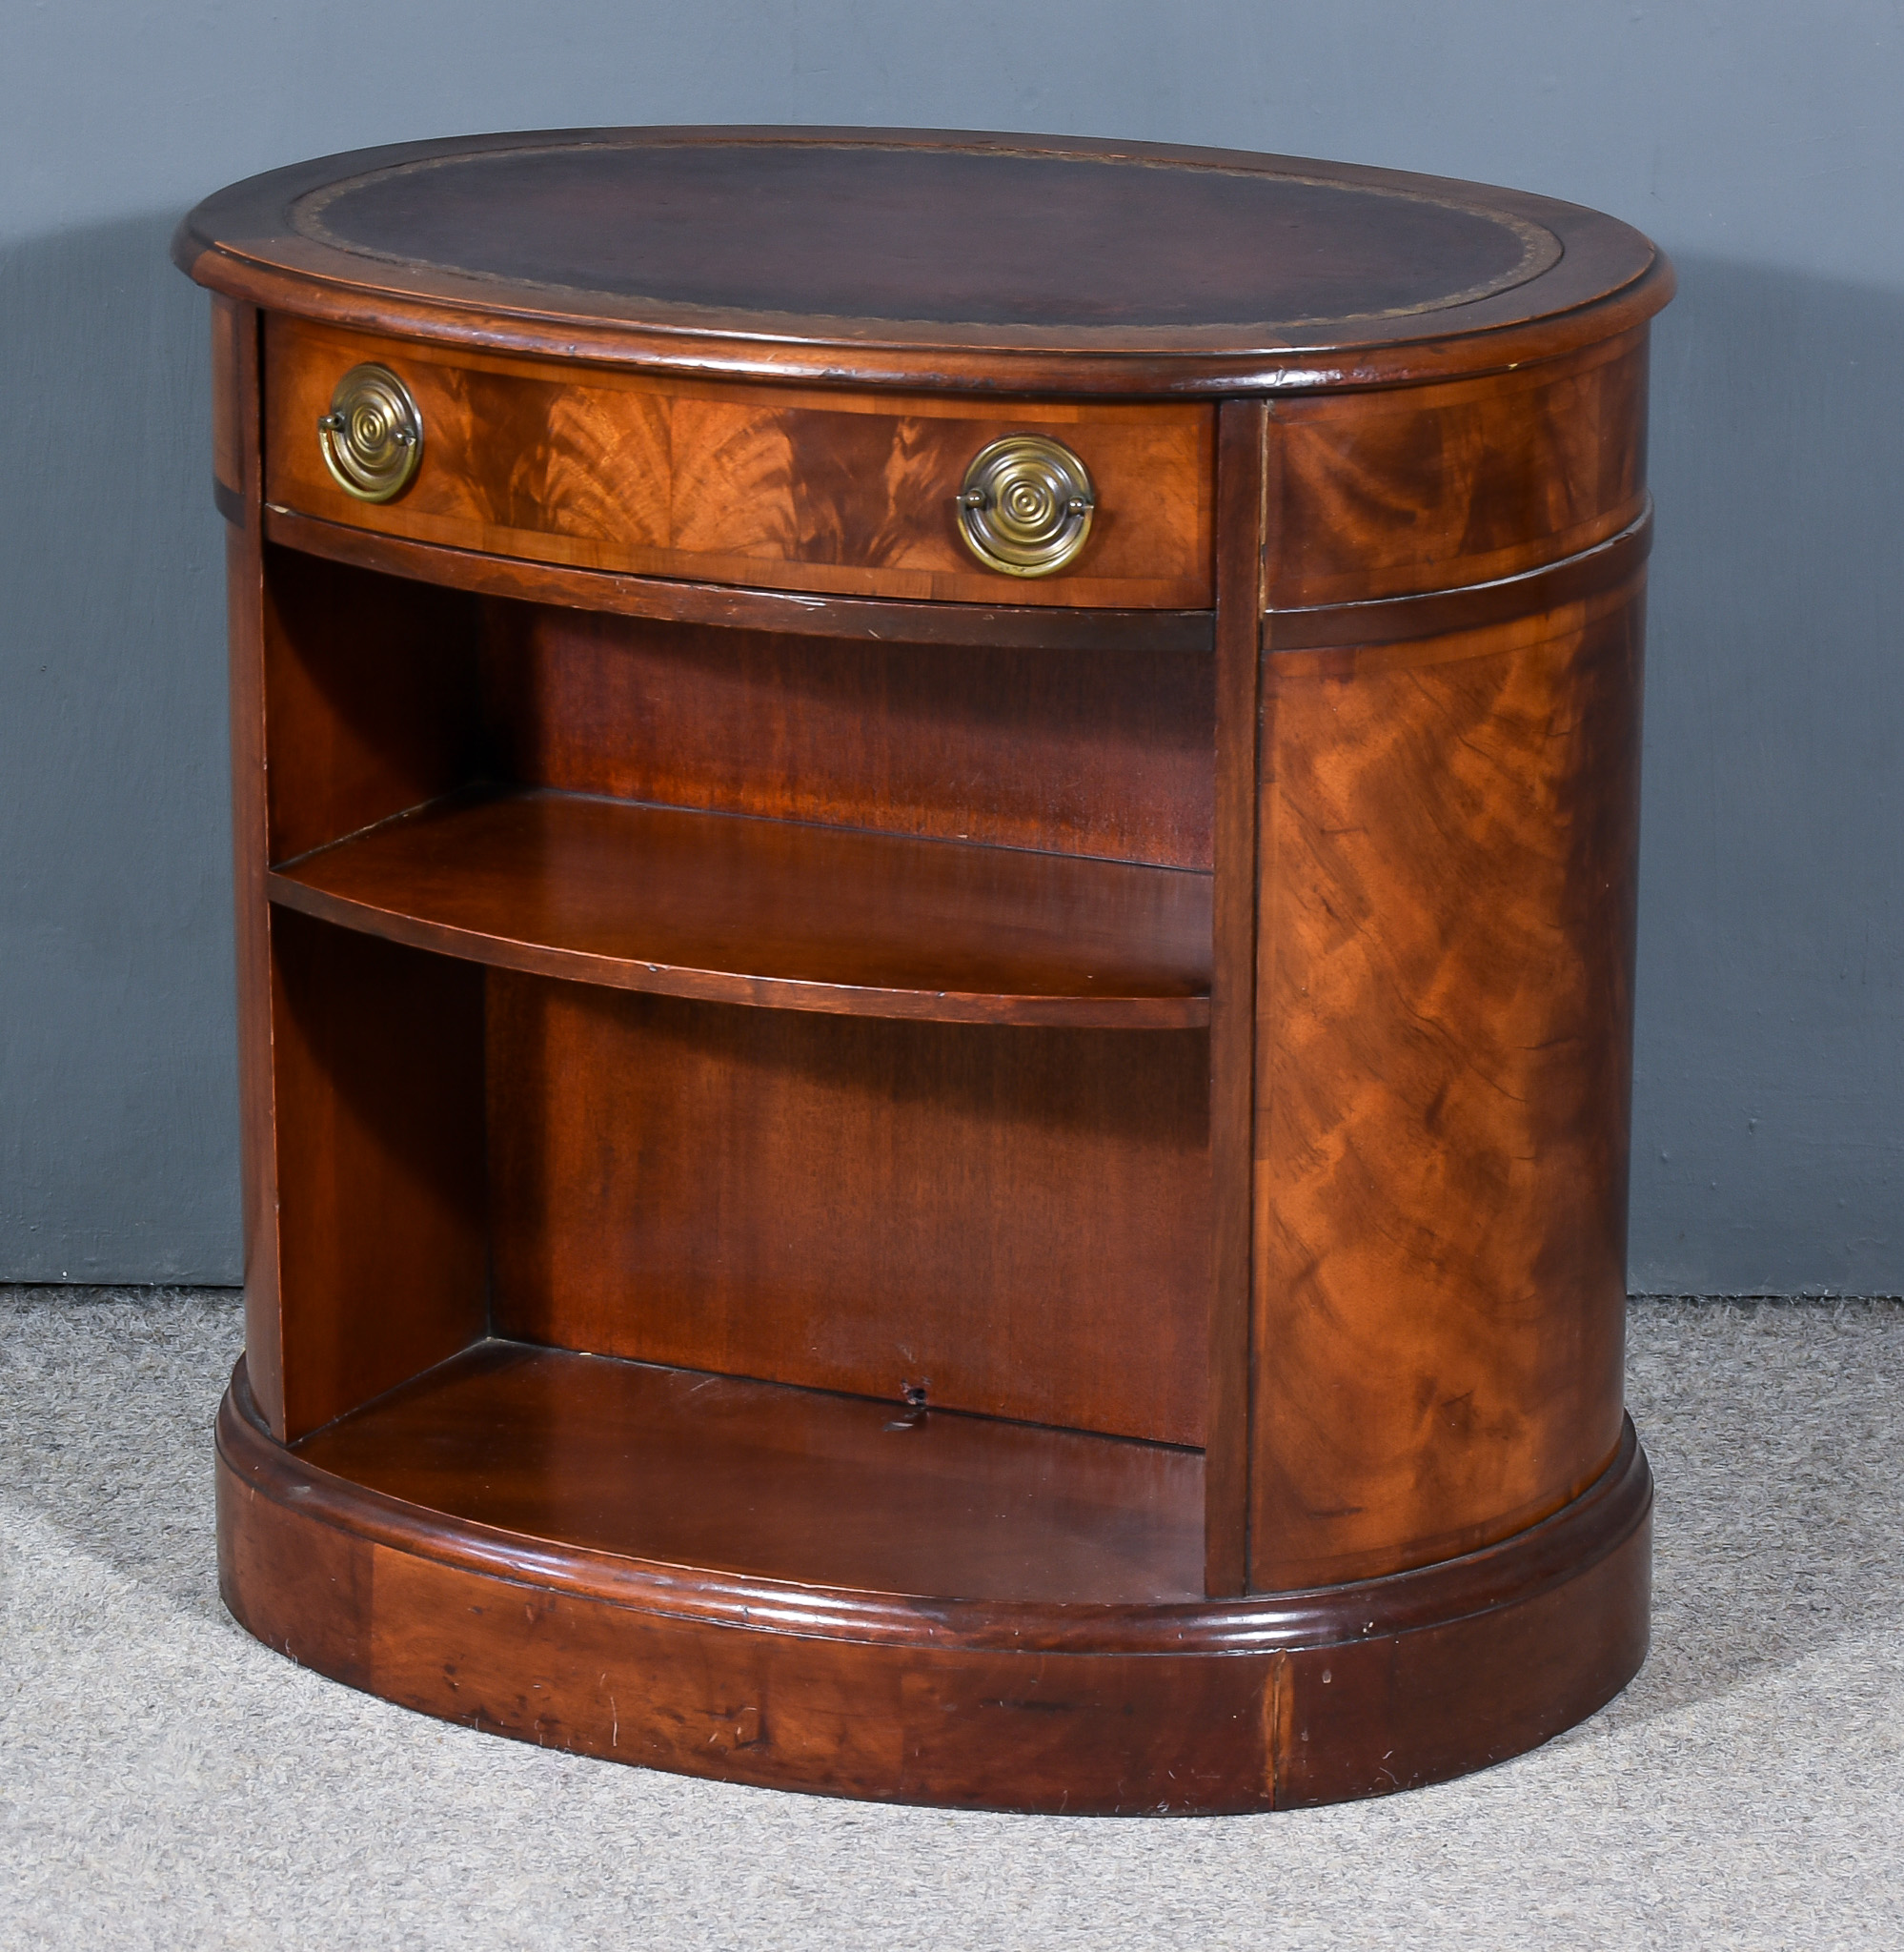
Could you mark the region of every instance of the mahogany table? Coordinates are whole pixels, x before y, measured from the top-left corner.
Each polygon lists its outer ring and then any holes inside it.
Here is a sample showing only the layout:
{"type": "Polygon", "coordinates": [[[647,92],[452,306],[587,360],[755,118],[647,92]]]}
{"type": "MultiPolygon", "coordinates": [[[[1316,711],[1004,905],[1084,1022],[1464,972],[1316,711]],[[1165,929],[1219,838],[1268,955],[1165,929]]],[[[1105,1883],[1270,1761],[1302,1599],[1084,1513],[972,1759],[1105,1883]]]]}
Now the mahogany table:
{"type": "Polygon", "coordinates": [[[1650,1475],[1621,1401],[1648,320],[1671,293],[1668,265],[1632,229],[1569,204],[1461,183],[1253,154],[988,134],[695,129],[522,134],[368,151],[263,175],[212,197],[180,229],[176,258],[213,297],[215,496],[229,524],[247,1220],[247,1345],[217,1426],[221,1583],[236,1618],[294,1659],[397,1702],[520,1738],[684,1772],[843,1795],[1068,1813],[1237,1811],[1378,1795],[1521,1752],[1595,1710],[1635,1673],[1647,1645],[1650,1475]]]}

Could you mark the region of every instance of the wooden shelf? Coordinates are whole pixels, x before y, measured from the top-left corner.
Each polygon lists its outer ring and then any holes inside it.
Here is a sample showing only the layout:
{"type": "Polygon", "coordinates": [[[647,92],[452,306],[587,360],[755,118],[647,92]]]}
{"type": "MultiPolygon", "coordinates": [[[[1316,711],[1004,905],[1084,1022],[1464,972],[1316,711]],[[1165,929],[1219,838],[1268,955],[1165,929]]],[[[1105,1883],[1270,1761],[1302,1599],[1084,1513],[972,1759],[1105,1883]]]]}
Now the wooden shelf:
{"type": "Polygon", "coordinates": [[[1176,1028],[1208,1024],[1210,877],[1195,872],[530,791],[493,791],[443,800],[273,870],[271,899],[322,920],[419,947],[536,974],[702,999],[855,1015],[1101,1027],[1176,1028]]]}
{"type": "Polygon", "coordinates": [[[481,1343],[295,1446],[304,1462],[414,1507],[531,1538],[644,1560],[830,1587],[911,1596],[1118,1604],[1190,1600],[1202,1593],[1204,1484],[1202,1453],[852,1397],[495,1340],[481,1343]]]}

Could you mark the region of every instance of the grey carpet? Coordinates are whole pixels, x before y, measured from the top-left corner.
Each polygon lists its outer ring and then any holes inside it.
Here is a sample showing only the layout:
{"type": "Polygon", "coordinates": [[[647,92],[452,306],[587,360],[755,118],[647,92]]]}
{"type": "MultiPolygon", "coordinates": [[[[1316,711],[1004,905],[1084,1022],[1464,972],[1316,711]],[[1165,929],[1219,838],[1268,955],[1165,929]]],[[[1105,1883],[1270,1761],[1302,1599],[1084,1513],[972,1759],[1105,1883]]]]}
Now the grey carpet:
{"type": "Polygon", "coordinates": [[[0,1290],[0,1942],[10,1947],[271,1948],[599,1947],[973,1948],[1468,1947],[1863,1947],[1904,1944],[1904,1305],[1640,1302],[1632,1312],[1631,1402],[1659,1480],[1654,1653],[1633,1687],[1590,1722],[1532,1755],[1452,1785],[1334,1810],[1204,1821],[1043,1820],[885,1808],[695,1782],[541,1751],[425,1720],[303,1673],[245,1637],[215,1598],[209,1422],[241,1333],[234,1299],[221,1293],[0,1290]]]}

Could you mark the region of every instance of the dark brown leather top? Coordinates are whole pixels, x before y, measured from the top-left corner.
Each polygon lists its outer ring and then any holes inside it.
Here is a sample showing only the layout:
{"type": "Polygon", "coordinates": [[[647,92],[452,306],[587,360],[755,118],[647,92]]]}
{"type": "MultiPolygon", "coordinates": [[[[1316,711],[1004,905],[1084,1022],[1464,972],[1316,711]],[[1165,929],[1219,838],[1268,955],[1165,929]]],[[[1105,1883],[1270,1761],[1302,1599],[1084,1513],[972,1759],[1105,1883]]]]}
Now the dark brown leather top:
{"type": "MultiPolygon", "coordinates": [[[[605,130],[493,137],[362,152],[258,176],[208,199],[182,225],[175,254],[202,282],[264,303],[399,326],[402,304],[515,315],[521,347],[555,343],[526,321],[580,323],[621,357],[660,350],[664,362],[885,379],[948,378],[969,384],[975,356],[1040,369],[1135,356],[1173,392],[1195,373],[1245,381],[1272,356],[1273,384],[1289,385],[1290,351],[1336,353],[1529,326],[1661,283],[1664,271],[1644,236],[1610,218],[1547,199],[1439,179],[1243,153],[1053,139],[888,131],[605,130]],[[889,373],[862,355],[874,347],[906,349],[889,373]],[[816,365],[809,349],[854,348],[854,357],[816,365]],[[951,355],[951,371],[922,371],[920,353],[951,355]],[[708,338],[730,341],[726,356],[705,357],[708,338]],[[286,279],[315,286],[299,300],[286,279]]],[[[1647,291],[1642,317],[1665,299],[1647,291]]]]}

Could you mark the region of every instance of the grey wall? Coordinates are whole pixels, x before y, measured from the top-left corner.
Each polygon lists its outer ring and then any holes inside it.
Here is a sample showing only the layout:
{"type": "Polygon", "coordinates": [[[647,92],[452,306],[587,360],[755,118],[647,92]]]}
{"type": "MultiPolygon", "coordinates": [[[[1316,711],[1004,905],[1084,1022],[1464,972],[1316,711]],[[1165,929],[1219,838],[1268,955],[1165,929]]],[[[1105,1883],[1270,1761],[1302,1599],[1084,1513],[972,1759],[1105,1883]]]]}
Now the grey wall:
{"type": "Polygon", "coordinates": [[[1659,507],[1649,699],[1632,1258],[1635,1286],[1703,1291],[1904,1291],[1904,7],[1874,0],[1675,0],[1636,7],[1562,1],[973,0],[934,7],[801,0],[437,0],[136,5],[131,0],[10,0],[0,59],[0,1279],[232,1280],[238,1267],[219,528],[208,503],[203,298],[166,264],[166,235],[184,207],[229,179],[311,154],[381,141],[495,128],[664,120],[871,122],[1098,133],[1278,150],[1495,180],[1600,206],[1650,231],[1679,261],[1683,294],[1656,333],[1653,480],[1659,507]]]}

